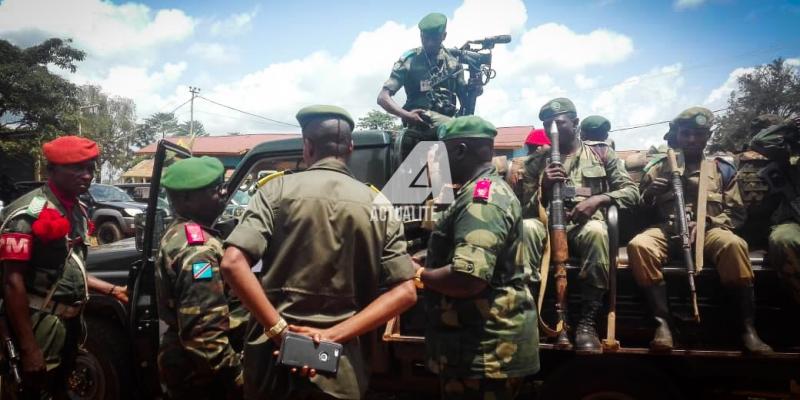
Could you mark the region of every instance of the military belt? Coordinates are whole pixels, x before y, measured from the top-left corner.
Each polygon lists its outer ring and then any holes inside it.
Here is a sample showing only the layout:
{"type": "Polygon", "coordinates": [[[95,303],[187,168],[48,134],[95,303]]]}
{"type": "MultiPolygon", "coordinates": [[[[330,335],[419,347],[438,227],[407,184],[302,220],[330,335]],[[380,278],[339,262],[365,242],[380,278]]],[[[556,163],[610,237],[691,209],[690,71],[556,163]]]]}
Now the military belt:
{"type": "Polygon", "coordinates": [[[50,300],[51,301],[45,305],[45,298],[32,294],[28,294],[29,308],[51,314],[63,319],[70,319],[80,315],[82,308],[82,303],[80,302],[73,305],[69,305],[50,300]]]}

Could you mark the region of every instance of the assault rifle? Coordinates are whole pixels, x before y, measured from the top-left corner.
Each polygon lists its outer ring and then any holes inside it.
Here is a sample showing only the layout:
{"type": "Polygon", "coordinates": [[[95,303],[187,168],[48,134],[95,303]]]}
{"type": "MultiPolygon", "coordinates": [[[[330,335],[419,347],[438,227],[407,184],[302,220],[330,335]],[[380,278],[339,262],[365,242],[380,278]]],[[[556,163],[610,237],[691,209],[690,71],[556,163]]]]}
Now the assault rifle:
{"type": "MultiPolygon", "coordinates": [[[[20,367],[21,359],[14,342],[6,320],[6,316],[4,310],[0,312],[0,341],[2,342],[1,357],[3,360],[3,373],[7,372],[10,375],[17,390],[21,390],[22,386],[22,377],[20,371],[20,367]]],[[[3,310],[2,300],[0,300],[0,310],[3,310]]]]}
{"type": "Polygon", "coordinates": [[[467,84],[466,92],[461,100],[462,102],[458,115],[462,116],[474,114],[477,97],[483,93],[483,87],[492,79],[496,77],[496,71],[491,67],[492,57],[492,50],[496,44],[506,44],[511,42],[511,35],[499,35],[477,40],[472,40],[468,41],[459,49],[450,50],[451,54],[457,56],[460,62],[467,65],[469,76],[467,84]]]}
{"type": "MultiPolygon", "coordinates": [[[[567,194],[564,182],[554,182],[551,190],[550,211],[549,220],[551,261],[553,265],[556,294],[556,311],[558,320],[556,325],[557,335],[557,346],[564,348],[569,347],[570,343],[567,333],[567,277],[566,264],[568,260],[568,244],[566,230],[566,214],[564,206],[564,201],[567,194]]],[[[551,142],[551,164],[562,165],[559,142],[559,133],[555,121],[551,126],[549,134],[551,142]]]]}

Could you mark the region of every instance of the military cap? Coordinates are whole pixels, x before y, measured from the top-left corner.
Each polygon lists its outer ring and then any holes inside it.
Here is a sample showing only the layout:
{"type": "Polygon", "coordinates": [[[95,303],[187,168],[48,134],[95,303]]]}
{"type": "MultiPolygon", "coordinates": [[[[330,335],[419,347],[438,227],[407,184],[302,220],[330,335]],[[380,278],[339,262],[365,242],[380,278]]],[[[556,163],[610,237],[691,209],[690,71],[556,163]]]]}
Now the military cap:
{"type": "Polygon", "coordinates": [[[331,105],[313,105],[304,107],[297,112],[296,118],[303,129],[312,119],[326,116],[345,120],[350,126],[352,130],[356,127],[353,119],[349,113],[344,109],[340,107],[331,105]]]}
{"type": "Polygon", "coordinates": [[[700,129],[705,129],[710,130],[713,122],[713,113],[707,108],[694,106],[682,111],[678,116],[674,118],[670,124],[670,130],[665,134],[664,139],[669,140],[676,134],[679,128],[700,129]]]}
{"type": "Polygon", "coordinates": [[[497,131],[494,125],[480,117],[472,115],[455,118],[440,126],[438,130],[438,139],[444,141],[453,139],[468,138],[479,138],[492,139],[496,136],[497,131]]]}
{"type": "Polygon", "coordinates": [[[544,129],[532,129],[529,133],[524,144],[529,145],[551,145],[551,142],[544,129]]]}
{"type": "Polygon", "coordinates": [[[541,107],[539,114],[539,119],[542,121],[552,119],[558,115],[568,113],[572,113],[573,117],[577,115],[575,106],[573,102],[566,98],[556,98],[549,101],[541,107]]]}
{"type": "Polygon", "coordinates": [[[421,32],[426,33],[441,33],[445,32],[447,21],[446,15],[439,13],[430,13],[420,20],[418,26],[421,32]]]}
{"type": "Polygon", "coordinates": [[[53,164],[75,164],[97,158],[99,155],[99,150],[96,142],[86,138],[77,136],[61,136],[43,145],[42,150],[47,161],[53,164]]]}
{"type": "Polygon", "coordinates": [[[200,189],[222,181],[224,172],[224,165],[216,158],[204,156],[202,157],[193,157],[177,161],[168,168],[164,174],[161,183],[166,189],[180,191],[200,189]]]}
{"type": "Polygon", "coordinates": [[[597,115],[593,115],[583,119],[580,124],[581,132],[586,139],[593,140],[598,140],[602,141],[608,139],[608,133],[611,128],[610,121],[603,117],[597,115]]]}

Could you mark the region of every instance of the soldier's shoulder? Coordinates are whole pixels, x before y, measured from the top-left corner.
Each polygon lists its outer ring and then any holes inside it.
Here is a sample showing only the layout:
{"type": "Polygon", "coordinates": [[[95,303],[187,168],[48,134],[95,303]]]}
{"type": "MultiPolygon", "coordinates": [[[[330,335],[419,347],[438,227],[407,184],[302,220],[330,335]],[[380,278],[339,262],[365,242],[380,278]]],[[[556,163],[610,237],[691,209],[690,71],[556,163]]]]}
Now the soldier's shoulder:
{"type": "Polygon", "coordinates": [[[3,220],[12,216],[16,219],[29,217],[36,218],[41,211],[47,204],[47,198],[44,193],[42,188],[37,188],[27,193],[15,200],[7,206],[3,208],[2,216],[3,220]]]}
{"type": "Polygon", "coordinates": [[[422,48],[423,47],[416,47],[403,52],[398,61],[401,62],[405,62],[421,54],[422,48]]]}
{"type": "Polygon", "coordinates": [[[643,169],[643,173],[648,173],[652,171],[655,172],[659,171],[665,163],[667,157],[667,153],[657,153],[650,156],[651,157],[643,169]]]}

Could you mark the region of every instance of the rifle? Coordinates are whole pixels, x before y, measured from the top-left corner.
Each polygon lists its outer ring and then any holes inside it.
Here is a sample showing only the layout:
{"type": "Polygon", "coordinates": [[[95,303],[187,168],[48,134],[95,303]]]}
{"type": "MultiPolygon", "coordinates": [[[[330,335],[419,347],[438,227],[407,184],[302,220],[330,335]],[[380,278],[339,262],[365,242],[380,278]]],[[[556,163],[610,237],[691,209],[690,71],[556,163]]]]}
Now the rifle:
{"type": "MultiPolygon", "coordinates": [[[[675,198],[675,210],[677,227],[676,233],[681,242],[681,251],[687,271],[689,286],[693,309],[693,317],[695,321],[699,323],[700,319],[695,282],[695,277],[696,271],[691,249],[690,233],[688,226],[688,220],[685,203],[680,171],[678,171],[676,156],[673,149],[669,149],[667,153],[667,158],[670,168],[672,176],[672,182],[675,198]]],[[[702,248],[695,251],[703,252],[702,248]]]]}
{"type": "Polygon", "coordinates": [[[467,65],[469,73],[469,78],[464,96],[458,115],[462,116],[474,114],[477,97],[483,93],[483,87],[492,79],[496,77],[496,71],[491,68],[492,55],[491,51],[496,44],[505,44],[511,41],[511,35],[499,35],[477,40],[471,40],[466,42],[461,48],[451,50],[451,54],[457,56],[460,62],[467,65]]]}
{"type": "MultiPolygon", "coordinates": [[[[558,321],[556,327],[558,332],[557,345],[563,348],[569,347],[570,343],[567,334],[567,278],[566,263],[568,259],[568,246],[566,230],[566,213],[564,207],[565,186],[563,182],[555,182],[551,189],[550,214],[550,238],[551,262],[554,266],[554,274],[556,294],[556,310],[558,321]]],[[[553,122],[549,134],[551,141],[551,164],[562,165],[559,142],[559,135],[557,127],[553,122]]]]}
{"type": "MultiPolygon", "coordinates": [[[[2,341],[2,355],[7,365],[7,369],[10,374],[18,391],[22,389],[22,378],[20,368],[21,359],[13,340],[7,323],[4,311],[0,317],[0,341],[2,341]]],[[[0,308],[2,308],[2,300],[0,300],[0,308]]]]}

